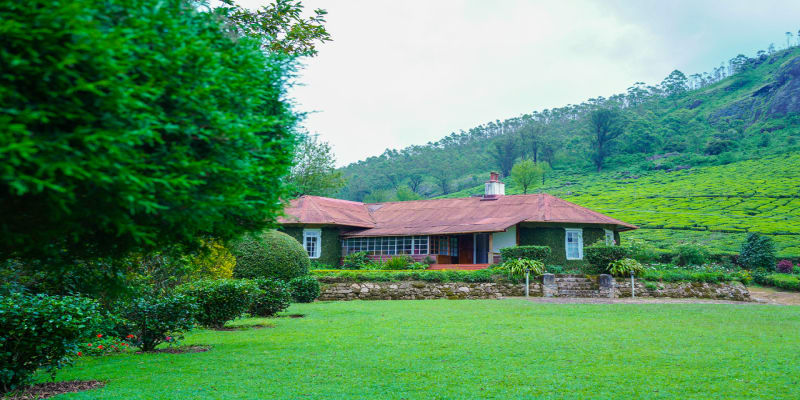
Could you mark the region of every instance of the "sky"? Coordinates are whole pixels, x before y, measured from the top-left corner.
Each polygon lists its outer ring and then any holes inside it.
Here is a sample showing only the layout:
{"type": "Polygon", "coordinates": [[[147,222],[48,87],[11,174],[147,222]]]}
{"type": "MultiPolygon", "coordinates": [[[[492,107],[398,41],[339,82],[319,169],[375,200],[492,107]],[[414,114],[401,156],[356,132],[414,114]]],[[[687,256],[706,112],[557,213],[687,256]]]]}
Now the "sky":
{"type": "MultiPolygon", "coordinates": [[[[635,81],[657,84],[675,68],[689,74],[707,71],[740,53],[750,56],[774,43],[778,49],[786,47],[785,31],[800,31],[800,1],[757,0],[691,1],[604,0],[600,1],[427,0],[302,0],[306,9],[323,8],[328,11],[326,27],[334,40],[318,46],[318,56],[304,59],[297,84],[289,93],[300,111],[308,113],[302,125],[332,145],[339,166],[381,154],[384,150],[435,141],[455,131],[544,109],[579,103],[590,98],[624,92],[635,81]]],[[[253,9],[267,0],[237,0],[242,5],[253,9]]]]}

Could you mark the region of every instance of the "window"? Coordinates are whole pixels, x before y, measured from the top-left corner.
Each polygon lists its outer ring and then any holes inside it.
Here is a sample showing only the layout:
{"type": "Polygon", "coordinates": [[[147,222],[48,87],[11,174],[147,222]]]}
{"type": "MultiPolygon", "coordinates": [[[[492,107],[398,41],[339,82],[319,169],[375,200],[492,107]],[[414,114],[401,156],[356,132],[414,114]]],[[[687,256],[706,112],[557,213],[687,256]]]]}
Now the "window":
{"type": "Polygon", "coordinates": [[[450,240],[450,256],[458,257],[458,238],[456,237],[451,237],[450,240]]]}
{"type": "Polygon", "coordinates": [[[566,257],[567,260],[581,260],[583,257],[583,250],[582,229],[566,229],[565,239],[566,257]]]}
{"type": "Polygon", "coordinates": [[[604,229],[605,235],[605,241],[606,245],[615,245],[614,233],[612,230],[604,229]]]}
{"type": "Polygon", "coordinates": [[[370,255],[375,255],[418,254],[428,254],[429,246],[429,236],[409,236],[407,237],[378,237],[356,238],[349,238],[342,241],[343,250],[345,255],[357,252],[366,252],[370,255]]]}
{"type": "Polygon", "coordinates": [[[306,250],[310,258],[315,259],[320,257],[321,253],[321,229],[303,229],[303,243],[306,250]]]}

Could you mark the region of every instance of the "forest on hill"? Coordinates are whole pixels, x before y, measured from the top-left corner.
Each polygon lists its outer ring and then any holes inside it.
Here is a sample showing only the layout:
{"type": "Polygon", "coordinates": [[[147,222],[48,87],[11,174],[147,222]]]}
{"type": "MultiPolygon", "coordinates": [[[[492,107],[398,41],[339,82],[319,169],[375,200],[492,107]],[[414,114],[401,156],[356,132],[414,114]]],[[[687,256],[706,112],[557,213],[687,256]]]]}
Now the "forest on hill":
{"type": "Polygon", "coordinates": [[[337,197],[369,202],[464,196],[480,193],[489,171],[501,171],[510,193],[524,192],[509,176],[515,163],[529,159],[547,171],[533,190],[547,192],[645,227],[631,236],[640,236],[665,249],[678,241],[699,241],[720,252],[737,251],[739,238],[749,231],[773,235],[781,255],[800,257],[800,206],[795,182],[800,180],[800,65],[800,43],[787,36],[787,47],[777,51],[773,46],[750,57],[740,54],[709,72],[688,75],[676,70],[655,86],[636,81],[625,93],[590,99],[580,104],[540,111],[455,132],[438,141],[397,150],[393,149],[339,169],[347,182],[337,197]]]}

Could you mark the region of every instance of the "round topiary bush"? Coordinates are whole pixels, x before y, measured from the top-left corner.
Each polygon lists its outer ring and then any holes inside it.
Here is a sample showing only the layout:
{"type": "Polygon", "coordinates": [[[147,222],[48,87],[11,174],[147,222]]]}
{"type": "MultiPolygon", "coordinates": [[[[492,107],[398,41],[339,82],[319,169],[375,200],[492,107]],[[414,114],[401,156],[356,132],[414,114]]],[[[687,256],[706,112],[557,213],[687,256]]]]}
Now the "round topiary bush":
{"type": "Polygon", "coordinates": [[[303,246],[291,236],[281,232],[271,230],[266,232],[248,234],[231,244],[231,250],[236,258],[236,264],[234,268],[234,276],[238,278],[245,278],[249,279],[262,278],[280,279],[286,281],[308,274],[310,260],[303,246]]]}
{"type": "Polygon", "coordinates": [[[320,294],[321,288],[318,280],[314,277],[310,275],[293,278],[288,284],[293,298],[296,302],[305,303],[312,303],[320,294]]]}

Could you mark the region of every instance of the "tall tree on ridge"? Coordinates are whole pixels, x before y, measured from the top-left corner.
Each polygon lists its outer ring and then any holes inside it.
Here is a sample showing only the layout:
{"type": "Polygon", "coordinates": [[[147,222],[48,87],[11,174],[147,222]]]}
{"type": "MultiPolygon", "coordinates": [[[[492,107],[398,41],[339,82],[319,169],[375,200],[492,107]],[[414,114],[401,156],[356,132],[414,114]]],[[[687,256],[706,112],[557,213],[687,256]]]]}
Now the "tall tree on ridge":
{"type": "Polygon", "coordinates": [[[519,145],[517,136],[513,134],[508,134],[510,135],[503,136],[495,140],[491,147],[489,147],[489,154],[493,157],[503,176],[508,176],[519,151],[518,146],[519,145]]]}
{"type": "Polygon", "coordinates": [[[603,162],[610,153],[610,146],[612,141],[623,133],[623,118],[618,110],[605,108],[592,111],[589,117],[590,125],[590,134],[592,150],[591,158],[596,167],[598,172],[602,171],[603,162]]]}

